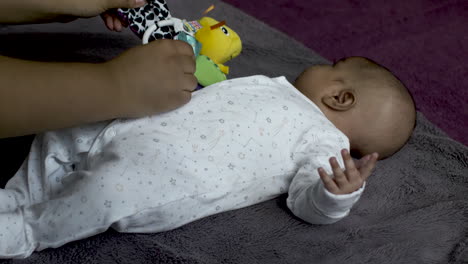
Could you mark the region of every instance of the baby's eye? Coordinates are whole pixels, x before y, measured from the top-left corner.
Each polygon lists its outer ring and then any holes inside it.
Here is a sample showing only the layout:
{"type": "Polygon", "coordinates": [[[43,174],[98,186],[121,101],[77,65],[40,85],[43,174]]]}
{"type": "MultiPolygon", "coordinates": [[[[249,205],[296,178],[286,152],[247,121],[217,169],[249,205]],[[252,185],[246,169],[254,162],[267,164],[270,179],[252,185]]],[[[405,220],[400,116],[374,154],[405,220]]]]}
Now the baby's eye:
{"type": "Polygon", "coordinates": [[[228,31],[225,27],[221,27],[222,32],[226,35],[229,36],[229,32],[228,31]]]}

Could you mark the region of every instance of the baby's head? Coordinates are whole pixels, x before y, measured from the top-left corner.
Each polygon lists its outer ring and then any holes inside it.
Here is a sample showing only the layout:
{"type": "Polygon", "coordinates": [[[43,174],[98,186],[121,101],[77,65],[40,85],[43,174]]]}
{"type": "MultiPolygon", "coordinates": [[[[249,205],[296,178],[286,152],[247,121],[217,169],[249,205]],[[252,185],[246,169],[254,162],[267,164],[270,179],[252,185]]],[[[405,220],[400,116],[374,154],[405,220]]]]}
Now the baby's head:
{"type": "Polygon", "coordinates": [[[406,143],[412,132],[415,124],[416,114],[414,103],[412,98],[405,86],[389,71],[371,60],[360,57],[350,57],[341,60],[333,65],[319,65],[308,68],[296,79],[295,84],[296,88],[313,101],[319,107],[329,120],[349,138],[351,146],[351,152],[361,156],[375,152],[379,153],[379,158],[385,158],[396,152],[406,143]]]}

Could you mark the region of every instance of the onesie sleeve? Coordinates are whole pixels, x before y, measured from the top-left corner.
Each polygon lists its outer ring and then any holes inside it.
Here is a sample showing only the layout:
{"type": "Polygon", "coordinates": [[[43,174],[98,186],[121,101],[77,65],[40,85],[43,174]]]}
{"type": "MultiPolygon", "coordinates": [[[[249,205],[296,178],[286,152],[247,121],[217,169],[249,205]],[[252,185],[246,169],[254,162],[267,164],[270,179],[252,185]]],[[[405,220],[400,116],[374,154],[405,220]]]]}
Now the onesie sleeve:
{"type": "Polygon", "coordinates": [[[344,167],[340,152],[341,148],[347,148],[345,144],[337,144],[331,139],[327,139],[318,144],[314,144],[301,151],[304,161],[293,178],[288,190],[287,206],[296,216],[312,224],[329,224],[334,223],[348,215],[352,206],[358,201],[365,187],[365,183],[360,189],[352,193],[343,195],[335,195],[326,190],[320,177],[317,170],[319,167],[323,167],[328,173],[332,172],[331,167],[328,161],[330,157],[335,156],[343,169],[344,167]]]}
{"type": "Polygon", "coordinates": [[[304,167],[301,168],[293,179],[289,189],[289,195],[287,199],[287,204],[290,210],[298,217],[312,224],[330,224],[334,223],[348,215],[352,206],[358,201],[365,187],[365,183],[360,189],[352,193],[343,195],[335,195],[326,190],[320,178],[317,173],[308,171],[308,169],[304,167]]]}

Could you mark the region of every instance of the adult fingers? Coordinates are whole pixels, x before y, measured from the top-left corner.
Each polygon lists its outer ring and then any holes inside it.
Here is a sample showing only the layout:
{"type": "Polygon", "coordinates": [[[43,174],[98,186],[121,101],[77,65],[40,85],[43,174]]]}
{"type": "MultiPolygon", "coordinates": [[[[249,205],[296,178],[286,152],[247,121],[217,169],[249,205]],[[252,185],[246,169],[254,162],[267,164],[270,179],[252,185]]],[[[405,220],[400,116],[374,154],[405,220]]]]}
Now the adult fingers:
{"type": "Polygon", "coordinates": [[[146,3],[147,5],[147,1],[143,0],[107,0],[106,3],[107,3],[107,7],[108,9],[115,8],[136,8],[144,6],[146,3]]]}
{"type": "Polygon", "coordinates": [[[186,56],[178,56],[179,64],[185,74],[189,74],[193,75],[195,73],[196,69],[196,63],[193,57],[184,55],[186,56]]]}
{"type": "Polygon", "coordinates": [[[194,75],[192,74],[185,74],[184,78],[183,81],[184,79],[183,85],[182,83],[183,88],[182,90],[190,93],[194,91],[197,86],[198,82],[198,81],[194,75]]]}
{"type": "Polygon", "coordinates": [[[119,18],[117,17],[113,17],[113,20],[114,30],[118,32],[121,32],[123,28],[123,26],[119,18]]]}
{"type": "Polygon", "coordinates": [[[187,56],[192,58],[192,60],[195,60],[195,58],[193,50],[191,46],[185,42],[178,40],[166,39],[163,39],[159,40],[150,42],[144,46],[149,49],[152,49],[155,54],[159,54],[163,53],[169,56],[177,55],[187,56]]]}
{"type": "Polygon", "coordinates": [[[165,40],[171,42],[171,45],[174,45],[175,49],[177,50],[178,54],[185,55],[195,58],[194,52],[192,46],[185,42],[180,40],[165,40]]]}
{"type": "Polygon", "coordinates": [[[101,17],[105,24],[108,29],[112,31],[114,30],[113,24],[113,20],[111,15],[109,13],[105,12],[106,13],[101,14],[101,17]]]}

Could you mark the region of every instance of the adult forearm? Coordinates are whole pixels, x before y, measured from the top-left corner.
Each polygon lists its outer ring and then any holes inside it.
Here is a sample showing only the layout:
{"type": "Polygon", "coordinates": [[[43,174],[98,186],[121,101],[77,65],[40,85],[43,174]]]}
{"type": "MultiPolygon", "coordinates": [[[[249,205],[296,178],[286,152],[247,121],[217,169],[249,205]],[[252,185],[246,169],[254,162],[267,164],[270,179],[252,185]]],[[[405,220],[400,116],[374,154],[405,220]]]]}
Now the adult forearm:
{"type": "Polygon", "coordinates": [[[34,62],[15,59],[0,56],[0,138],[30,134],[52,129],[67,127],[80,124],[114,118],[118,115],[116,108],[118,95],[113,90],[112,79],[106,67],[102,64],[66,63],[54,63],[34,62]]]}
{"type": "Polygon", "coordinates": [[[0,0],[0,24],[13,24],[34,23],[38,23],[54,21],[60,20],[62,15],[60,9],[55,7],[54,6],[53,0],[0,0]]]}
{"type": "Polygon", "coordinates": [[[112,8],[132,8],[141,7],[147,3],[143,0],[0,0],[0,24],[14,24],[31,23],[54,22],[62,21],[65,22],[80,17],[91,17],[96,16],[112,8]]]}

